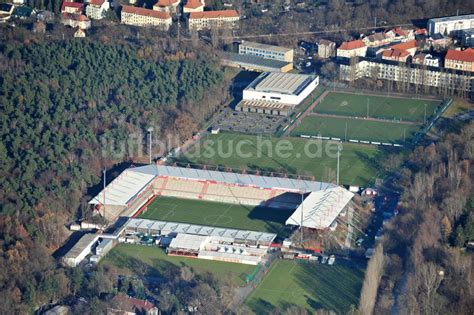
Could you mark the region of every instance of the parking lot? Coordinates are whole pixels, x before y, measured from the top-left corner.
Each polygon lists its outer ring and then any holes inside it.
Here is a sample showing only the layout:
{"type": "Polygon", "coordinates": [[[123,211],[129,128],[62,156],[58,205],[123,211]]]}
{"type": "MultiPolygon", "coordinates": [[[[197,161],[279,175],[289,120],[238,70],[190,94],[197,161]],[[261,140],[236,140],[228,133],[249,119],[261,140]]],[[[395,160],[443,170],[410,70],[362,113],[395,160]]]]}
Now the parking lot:
{"type": "Polygon", "coordinates": [[[263,114],[240,112],[235,111],[230,108],[226,108],[216,116],[211,127],[215,129],[219,128],[223,131],[230,131],[248,134],[263,134],[270,135],[275,133],[279,128],[287,123],[289,118],[285,116],[274,116],[263,114]]]}

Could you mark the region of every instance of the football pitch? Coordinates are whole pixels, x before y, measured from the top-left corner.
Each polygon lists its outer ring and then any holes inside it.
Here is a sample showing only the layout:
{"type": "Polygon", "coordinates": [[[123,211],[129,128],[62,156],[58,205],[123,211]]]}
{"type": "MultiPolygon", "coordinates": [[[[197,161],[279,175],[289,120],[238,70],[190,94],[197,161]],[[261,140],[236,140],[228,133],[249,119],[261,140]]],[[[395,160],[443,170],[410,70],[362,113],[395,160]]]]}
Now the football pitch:
{"type": "Polygon", "coordinates": [[[256,207],[247,205],[233,204],[199,200],[182,199],[170,197],[159,196],[148,206],[146,211],[141,213],[138,217],[143,218],[211,226],[276,233],[282,237],[287,236],[287,232],[284,227],[285,221],[295,211],[286,209],[278,209],[260,206],[256,207]]]}
{"type": "Polygon", "coordinates": [[[228,281],[235,285],[240,286],[245,285],[246,276],[250,274],[255,270],[255,266],[235,263],[214,261],[205,260],[174,256],[168,256],[163,249],[153,246],[147,246],[121,243],[111,250],[100,263],[104,265],[112,265],[119,269],[126,274],[134,275],[138,272],[145,270],[147,276],[158,278],[172,266],[181,267],[185,265],[192,268],[198,273],[203,273],[208,272],[212,274],[220,281],[228,281]]]}
{"type": "Polygon", "coordinates": [[[336,92],[331,92],[312,110],[317,113],[347,116],[366,117],[368,113],[368,117],[392,120],[396,120],[420,122],[424,122],[425,108],[426,104],[426,118],[428,121],[434,113],[436,109],[442,102],[438,100],[429,100],[419,99],[384,96],[378,96],[336,92]]]}
{"type": "MultiPolygon", "coordinates": [[[[335,182],[336,177],[337,157],[337,143],[318,140],[310,140],[299,138],[273,138],[232,133],[222,133],[206,137],[196,144],[187,152],[180,157],[180,161],[184,162],[214,166],[224,166],[242,170],[255,169],[280,173],[285,173],[314,176],[316,181],[335,182]],[[279,154],[277,146],[283,147],[292,148],[284,154],[279,154]],[[313,153],[318,152],[317,157],[310,156],[307,152],[313,153]]],[[[376,146],[347,143],[342,143],[343,148],[340,158],[340,179],[342,184],[365,186],[384,175],[379,164],[383,159],[386,153],[376,146]]]]}
{"type": "Polygon", "coordinates": [[[420,130],[420,126],[412,124],[403,124],[395,122],[385,122],[351,118],[334,117],[308,116],[303,119],[302,123],[295,128],[290,135],[295,136],[306,135],[315,136],[334,137],[346,140],[350,139],[368,141],[396,143],[403,144],[411,138],[416,132],[420,130]]]}
{"type": "Polygon", "coordinates": [[[296,305],[305,308],[311,313],[318,309],[332,310],[338,314],[346,314],[350,309],[351,305],[358,306],[359,297],[363,279],[365,266],[361,263],[359,265],[336,259],[336,264],[331,266],[313,263],[284,260],[279,260],[274,262],[270,269],[262,281],[250,295],[245,303],[257,314],[263,314],[270,313],[276,308],[283,310],[292,305],[296,305]]]}

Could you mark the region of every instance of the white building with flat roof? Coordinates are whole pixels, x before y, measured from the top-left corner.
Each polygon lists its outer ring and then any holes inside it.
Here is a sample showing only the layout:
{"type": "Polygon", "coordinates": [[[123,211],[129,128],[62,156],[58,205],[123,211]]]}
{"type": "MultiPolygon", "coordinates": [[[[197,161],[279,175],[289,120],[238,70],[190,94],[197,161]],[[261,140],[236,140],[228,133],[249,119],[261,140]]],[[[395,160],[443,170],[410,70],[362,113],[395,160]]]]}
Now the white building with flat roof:
{"type": "Polygon", "coordinates": [[[294,50],[291,48],[282,47],[278,46],[259,43],[246,41],[242,41],[242,42],[239,46],[239,54],[244,55],[251,55],[261,57],[263,58],[288,62],[293,62],[294,50]]]}
{"type": "Polygon", "coordinates": [[[279,103],[295,105],[299,104],[318,86],[319,80],[319,76],[288,73],[266,72],[257,77],[243,92],[243,100],[264,100],[279,103]]]}
{"type": "Polygon", "coordinates": [[[443,35],[449,35],[452,33],[456,33],[466,29],[474,28],[474,14],[468,14],[470,15],[453,16],[449,17],[433,18],[428,21],[428,32],[430,36],[439,33],[443,35]]]}
{"type": "Polygon", "coordinates": [[[72,267],[76,267],[86,256],[92,253],[92,248],[99,239],[99,234],[84,234],[79,240],[66,254],[63,258],[63,262],[68,266],[72,267]]]}

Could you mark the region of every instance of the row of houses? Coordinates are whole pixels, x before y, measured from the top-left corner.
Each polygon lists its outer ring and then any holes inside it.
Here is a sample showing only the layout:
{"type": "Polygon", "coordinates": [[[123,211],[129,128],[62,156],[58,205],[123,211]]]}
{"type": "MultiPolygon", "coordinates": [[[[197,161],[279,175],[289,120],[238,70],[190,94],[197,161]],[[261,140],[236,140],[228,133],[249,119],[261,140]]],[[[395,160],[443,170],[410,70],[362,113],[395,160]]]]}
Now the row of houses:
{"type": "MultiPolygon", "coordinates": [[[[158,0],[151,9],[129,5],[123,5],[121,11],[121,21],[123,24],[136,26],[153,26],[165,31],[169,30],[173,22],[173,17],[179,10],[180,0],[158,0]]],[[[240,16],[236,10],[204,11],[205,4],[203,0],[188,0],[183,7],[183,11],[187,17],[188,26],[190,31],[197,31],[214,28],[233,28],[237,26],[240,16]]],[[[90,19],[102,19],[105,15],[106,11],[110,9],[110,3],[106,0],[90,0],[84,9],[84,4],[76,2],[64,2],[61,9],[63,24],[73,27],[77,27],[82,29],[86,29],[90,27],[90,19]]]]}

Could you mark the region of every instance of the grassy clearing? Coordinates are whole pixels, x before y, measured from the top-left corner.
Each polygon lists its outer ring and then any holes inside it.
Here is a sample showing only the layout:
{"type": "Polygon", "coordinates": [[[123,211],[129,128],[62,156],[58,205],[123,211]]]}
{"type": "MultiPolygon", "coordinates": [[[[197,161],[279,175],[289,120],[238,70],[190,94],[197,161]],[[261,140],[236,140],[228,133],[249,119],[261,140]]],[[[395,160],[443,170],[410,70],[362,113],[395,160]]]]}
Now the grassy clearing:
{"type": "Polygon", "coordinates": [[[257,314],[269,313],[276,308],[285,309],[292,305],[297,305],[305,308],[311,313],[318,309],[324,309],[331,310],[339,314],[346,314],[352,304],[357,306],[364,275],[364,265],[351,265],[347,262],[339,260],[332,266],[302,262],[279,260],[274,263],[265,277],[247,299],[246,304],[257,314]]]}
{"type": "MultiPolygon", "coordinates": [[[[333,142],[314,140],[308,140],[300,138],[272,138],[230,133],[223,133],[216,135],[211,135],[197,144],[181,157],[181,160],[189,163],[224,166],[239,169],[252,169],[269,170],[275,172],[315,176],[315,180],[327,182],[334,182],[336,177],[337,157],[337,144],[333,142]],[[319,153],[316,158],[306,153],[319,153]]],[[[367,145],[344,143],[340,163],[340,178],[342,184],[365,185],[384,175],[380,164],[386,153],[379,147],[367,145]]]]}
{"type": "Polygon", "coordinates": [[[202,273],[209,272],[222,281],[230,281],[233,285],[243,286],[245,283],[245,277],[255,269],[255,266],[233,263],[213,261],[173,256],[167,256],[163,249],[157,247],[127,244],[118,244],[118,245],[108,253],[106,257],[101,262],[101,264],[115,266],[122,272],[128,274],[136,274],[138,269],[143,270],[143,265],[147,266],[147,276],[154,277],[159,277],[171,266],[186,266],[190,267],[198,273],[202,273]]]}
{"type": "Polygon", "coordinates": [[[334,137],[340,138],[344,140],[346,137],[346,125],[347,127],[347,140],[351,139],[369,141],[397,143],[403,143],[411,138],[420,129],[420,125],[412,125],[388,122],[373,121],[361,119],[340,118],[332,117],[308,116],[303,119],[301,124],[292,132],[292,136],[307,135],[334,137]]]}
{"type": "Polygon", "coordinates": [[[315,107],[313,111],[319,113],[348,116],[367,117],[367,109],[369,106],[369,117],[377,118],[392,119],[407,121],[423,122],[424,118],[425,104],[426,106],[427,119],[433,115],[436,109],[441,103],[441,101],[429,100],[422,100],[418,99],[368,95],[332,92],[325,97],[325,99],[315,107]]]}
{"type": "Polygon", "coordinates": [[[276,233],[282,236],[286,235],[284,225],[287,218],[291,215],[295,210],[279,209],[264,207],[256,207],[243,205],[197,200],[191,200],[168,197],[157,197],[148,207],[147,211],[141,214],[140,217],[149,219],[162,220],[220,227],[241,229],[276,233]]]}

